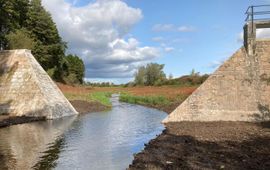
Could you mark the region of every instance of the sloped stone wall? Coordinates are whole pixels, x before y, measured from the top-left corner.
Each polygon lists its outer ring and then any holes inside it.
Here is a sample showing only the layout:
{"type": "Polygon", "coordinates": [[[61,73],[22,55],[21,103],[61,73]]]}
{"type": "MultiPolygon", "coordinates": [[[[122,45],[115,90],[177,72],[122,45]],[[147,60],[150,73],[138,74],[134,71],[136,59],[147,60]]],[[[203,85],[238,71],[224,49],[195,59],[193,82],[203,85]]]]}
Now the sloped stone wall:
{"type": "Polygon", "coordinates": [[[11,116],[27,116],[44,117],[44,116],[48,119],[53,119],[62,117],[72,115],[78,114],[62,93],[51,79],[35,59],[32,55],[30,51],[26,50],[15,50],[11,51],[4,51],[0,53],[0,114],[8,114],[11,116]]]}
{"type": "Polygon", "coordinates": [[[164,123],[182,121],[263,121],[270,120],[270,113],[269,109],[270,103],[270,41],[257,41],[256,46],[255,55],[251,56],[247,55],[245,48],[241,48],[216,71],[191,95],[163,121],[164,123]]]}

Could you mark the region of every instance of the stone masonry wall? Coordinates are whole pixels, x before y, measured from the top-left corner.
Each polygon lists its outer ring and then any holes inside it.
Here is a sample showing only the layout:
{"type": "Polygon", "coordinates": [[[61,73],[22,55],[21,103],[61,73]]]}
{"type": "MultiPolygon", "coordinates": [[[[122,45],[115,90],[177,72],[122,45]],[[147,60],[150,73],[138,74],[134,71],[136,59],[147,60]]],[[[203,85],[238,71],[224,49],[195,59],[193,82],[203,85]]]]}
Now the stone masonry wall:
{"type": "Polygon", "coordinates": [[[257,41],[256,46],[255,55],[249,57],[246,53],[245,48],[241,48],[230,58],[215,72],[190,96],[177,108],[163,121],[164,123],[182,121],[263,121],[270,120],[270,113],[269,109],[270,103],[270,41],[257,41]]]}
{"type": "Polygon", "coordinates": [[[75,110],[55,84],[35,59],[32,55],[30,51],[26,50],[14,50],[12,51],[8,51],[0,52],[0,114],[8,114],[11,116],[29,116],[42,117],[44,116],[48,119],[52,119],[59,118],[65,116],[74,115],[78,113],[75,110]]]}

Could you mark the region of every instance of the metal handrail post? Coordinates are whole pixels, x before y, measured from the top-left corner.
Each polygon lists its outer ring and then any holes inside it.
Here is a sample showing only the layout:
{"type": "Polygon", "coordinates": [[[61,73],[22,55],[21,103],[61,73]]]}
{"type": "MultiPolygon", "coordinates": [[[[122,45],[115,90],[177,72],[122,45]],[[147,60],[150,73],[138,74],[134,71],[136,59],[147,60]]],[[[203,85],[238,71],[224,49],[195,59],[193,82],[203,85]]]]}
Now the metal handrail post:
{"type": "Polygon", "coordinates": [[[253,22],[254,18],[253,14],[254,10],[253,12],[254,8],[254,6],[251,6],[251,13],[252,27],[252,35],[254,33],[253,30],[254,29],[253,26],[253,22]]]}

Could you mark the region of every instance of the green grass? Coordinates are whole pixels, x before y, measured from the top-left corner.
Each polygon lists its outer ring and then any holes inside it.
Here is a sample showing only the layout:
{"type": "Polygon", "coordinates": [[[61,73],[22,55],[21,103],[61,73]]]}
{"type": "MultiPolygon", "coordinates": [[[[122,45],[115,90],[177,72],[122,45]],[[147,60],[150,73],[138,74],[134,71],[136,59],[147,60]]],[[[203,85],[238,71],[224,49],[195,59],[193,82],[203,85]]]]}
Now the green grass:
{"type": "Polygon", "coordinates": [[[110,92],[95,92],[90,94],[90,98],[94,101],[100,102],[102,104],[107,106],[111,106],[111,103],[110,98],[112,93],[110,92]]]}
{"type": "Polygon", "coordinates": [[[64,93],[65,97],[69,100],[81,100],[91,102],[95,101],[100,103],[106,106],[112,107],[111,106],[110,98],[112,93],[110,92],[95,92],[93,93],[78,94],[74,93],[64,93]]]}
{"type": "Polygon", "coordinates": [[[170,104],[170,102],[166,97],[162,96],[136,96],[126,93],[121,93],[120,97],[120,101],[123,102],[131,103],[132,104],[136,104],[152,106],[165,105],[170,104]]]}

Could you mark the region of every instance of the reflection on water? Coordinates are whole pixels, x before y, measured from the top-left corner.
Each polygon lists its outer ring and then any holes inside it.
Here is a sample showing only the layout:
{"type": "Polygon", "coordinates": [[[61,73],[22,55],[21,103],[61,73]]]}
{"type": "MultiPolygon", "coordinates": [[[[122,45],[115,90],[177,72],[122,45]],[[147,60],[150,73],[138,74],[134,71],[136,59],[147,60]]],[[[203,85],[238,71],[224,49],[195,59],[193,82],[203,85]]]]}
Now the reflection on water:
{"type": "Polygon", "coordinates": [[[38,163],[32,168],[35,169],[50,169],[55,168],[57,164],[56,162],[59,157],[59,154],[64,147],[64,138],[61,137],[57,139],[56,140],[51,146],[49,146],[45,152],[43,152],[44,155],[40,157],[40,159],[38,163]]]}
{"type": "Polygon", "coordinates": [[[66,118],[59,120],[44,122],[39,122],[28,124],[13,126],[6,128],[0,130],[0,161],[4,163],[2,168],[7,167],[11,169],[29,169],[30,166],[34,169],[121,169],[125,169],[131,162],[133,158],[133,154],[140,151],[148,141],[161,132],[164,128],[160,122],[166,115],[165,113],[154,109],[150,109],[145,107],[118,102],[118,96],[112,96],[113,109],[107,112],[93,113],[71,118],[66,118]]]}
{"type": "Polygon", "coordinates": [[[35,164],[38,159],[42,154],[41,152],[47,149],[47,145],[54,142],[59,136],[63,134],[66,129],[68,129],[74,120],[76,120],[76,116],[70,117],[63,119],[54,120],[43,122],[36,122],[27,124],[17,125],[5,128],[0,129],[0,155],[3,155],[3,160],[0,160],[2,169],[29,169],[35,164]]]}

